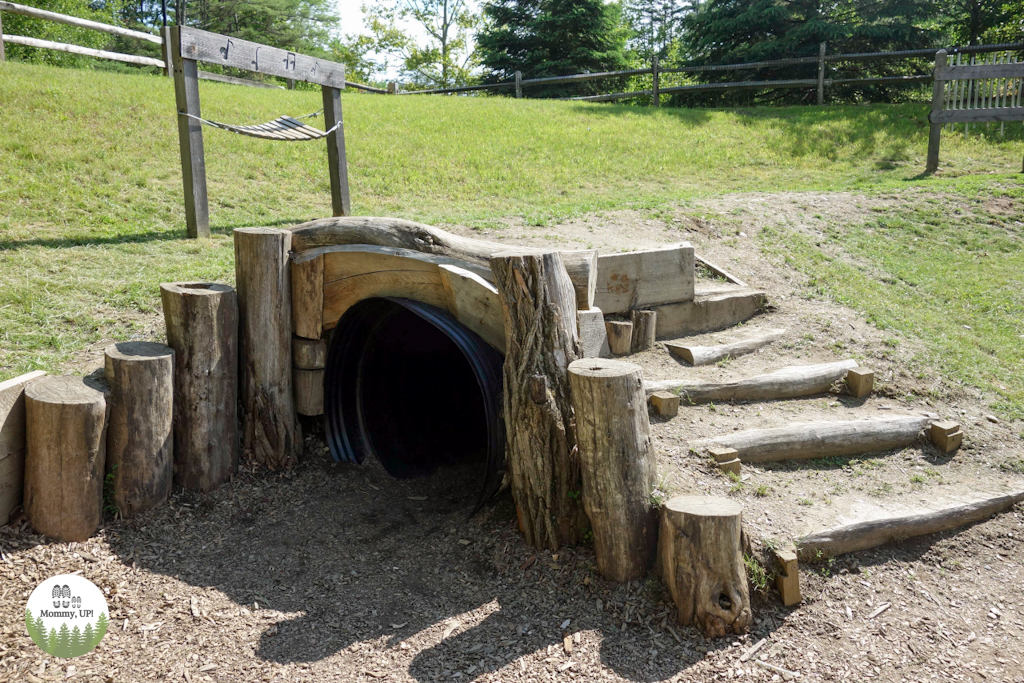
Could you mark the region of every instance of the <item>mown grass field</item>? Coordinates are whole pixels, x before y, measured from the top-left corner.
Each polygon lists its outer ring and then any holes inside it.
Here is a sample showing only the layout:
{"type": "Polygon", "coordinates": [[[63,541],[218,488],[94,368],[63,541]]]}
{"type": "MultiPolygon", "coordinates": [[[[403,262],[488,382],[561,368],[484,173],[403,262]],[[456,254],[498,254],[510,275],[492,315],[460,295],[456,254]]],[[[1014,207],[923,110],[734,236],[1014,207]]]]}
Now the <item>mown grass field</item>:
{"type": "MultiPolygon", "coordinates": [[[[1002,411],[1024,417],[1024,321],[1021,162],[1024,140],[1020,124],[1008,125],[1005,137],[948,135],[943,139],[942,170],[937,177],[921,177],[927,142],[926,107],[918,105],[728,110],[657,110],[583,103],[457,97],[390,97],[347,93],[343,98],[354,212],[365,215],[392,215],[435,223],[497,228],[510,216],[536,226],[591,212],[621,208],[652,209],[689,199],[740,191],[849,191],[891,194],[918,187],[970,200],[1004,194],[1016,202],[1018,216],[993,222],[984,211],[958,215],[941,205],[880,218],[877,225],[838,226],[828,244],[886,274],[879,280],[846,263],[827,262],[824,247],[787,232],[766,233],[766,247],[790,257],[793,266],[818,274],[820,294],[841,298],[883,323],[923,337],[937,363],[953,376],[999,393],[1002,411]],[[956,314],[936,313],[940,303],[956,314]]],[[[285,225],[331,214],[326,155],[322,143],[269,143],[206,128],[205,141],[213,239],[185,241],[173,89],[171,79],[52,68],[0,62],[0,379],[36,368],[56,370],[81,348],[104,338],[123,339],[137,333],[140,319],[159,309],[159,281],[234,278],[230,229],[247,225],[285,225]]],[[[273,91],[202,82],[203,116],[232,123],[253,123],[318,110],[319,91],[273,91]]]]}

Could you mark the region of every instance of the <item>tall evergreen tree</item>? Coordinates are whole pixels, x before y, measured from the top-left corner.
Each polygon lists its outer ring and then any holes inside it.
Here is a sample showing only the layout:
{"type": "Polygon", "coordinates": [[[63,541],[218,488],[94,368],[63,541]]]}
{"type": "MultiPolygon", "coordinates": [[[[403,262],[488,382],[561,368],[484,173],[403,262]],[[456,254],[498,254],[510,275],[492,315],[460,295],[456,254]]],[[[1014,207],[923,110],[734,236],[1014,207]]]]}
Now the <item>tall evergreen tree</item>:
{"type": "Polygon", "coordinates": [[[527,66],[532,65],[541,48],[536,31],[536,23],[541,11],[541,0],[493,0],[484,4],[482,11],[485,19],[485,28],[477,35],[477,49],[481,62],[489,71],[487,79],[493,82],[512,79],[516,70],[527,72],[527,66]]]}
{"type": "Polygon", "coordinates": [[[684,18],[698,0],[657,0],[625,0],[623,7],[623,15],[633,34],[628,43],[632,51],[645,63],[649,63],[655,55],[662,59],[668,56],[670,46],[682,37],[684,18]]]}

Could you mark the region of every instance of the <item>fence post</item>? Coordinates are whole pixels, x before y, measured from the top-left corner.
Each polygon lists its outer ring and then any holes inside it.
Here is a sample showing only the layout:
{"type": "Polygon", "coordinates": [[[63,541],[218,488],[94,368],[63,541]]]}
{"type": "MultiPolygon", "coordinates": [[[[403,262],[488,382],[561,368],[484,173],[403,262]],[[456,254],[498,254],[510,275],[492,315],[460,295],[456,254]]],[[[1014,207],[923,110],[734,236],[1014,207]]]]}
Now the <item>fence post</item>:
{"type": "Polygon", "coordinates": [[[398,93],[397,83],[394,81],[390,81],[387,85],[387,93],[393,95],[398,93]]]}
{"type": "Polygon", "coordinates": [[[174,78],[173,60],[170,47],[172,43],[171,30],[171,26],[164,26],[161,30],[161,36],[163,40],[162,51],[165,64],[165,77],[174,78]]]}
{"type": "Polygon", "coordinates": [[[939,70],[945,67],[947,63],[947,54],[945,50],[941,50],[936,53],[933,74],[933,92],[931,110],[929,117],[930,126],[926,173],[933,173],[938,170],[941,133],[942,124],[934,121],[935,116],[942,111],[944,88],[945,81],[939,79],[939,70]]]}
{"type": "Polygon", "coordinates": [[[660,83],[659,62],[659,58],[656,54],[653,58],[652,66],[653,84],[652,88],[653,90],[653,103],[654,107],[660,107],[660,83]]]}
{"type": "Polygon", "coordinates": [[[333,216],[351,216],[349,187],[347,173],[347,160],[345,146],[343,120],[339,89],[322,85],[322,101],[324,114],[325,128],[329,129],[337,125],[336,129],[327,136],[328,160],[329,166],[333,216]]]}
{"type": "Polygon", "coordinates": [[[522,84],[521,86],[522,78],[522,73],[518,69],[515,73],[515,96],[517,99],[522,97],[522,84]]]}
{"type": "Polygon", "coordinates": [[[172,26],[170,32],[169,51],[172,59],[177,111],[180,152],[182,166],[187,232],[188,237],[193,238],[210,236],[206,177],[202,125],[198,118],[200,114],[198,79],[198,66],[195,60],[182,58],[180,50],[180,26],[172,26]]]}
{"type": "Polygon", "coordinates": [[[5,49],[3,39],[2,13],[0,13],[0,62],[5,61],[5,49]]]}
{"type": "Polygon", "coordinates": [[[295,79],[288,78],[287,80],[286,78],[286,85],[288,90],[294,90],[296,82],[295,79]]]}
{"type": "Polygon", "coordinates": [[[826,49],[826,42],[821,42],[819,46],[818,76],[817,95],[817,103],[820,107],[824,102],[824,86],[825,64],[824,60],[826,49]]]}

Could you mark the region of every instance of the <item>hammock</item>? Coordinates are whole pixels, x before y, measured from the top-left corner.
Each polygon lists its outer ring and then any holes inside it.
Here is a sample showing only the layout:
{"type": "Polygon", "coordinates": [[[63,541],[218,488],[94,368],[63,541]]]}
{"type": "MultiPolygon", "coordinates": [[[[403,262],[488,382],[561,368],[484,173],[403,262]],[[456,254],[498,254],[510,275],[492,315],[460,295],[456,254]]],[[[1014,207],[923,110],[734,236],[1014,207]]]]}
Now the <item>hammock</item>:
{"type": "MultiPolygon", "coordinates": [[[[286,141],[309,141],[323,138],[333,132],[340,126],[340,122],[331,128],[324,131],[311,127],[292,117],[282,116],[270,122],[256,125],[232,125],[209,120],[183,112],[178,113],[201,122],[203,124],[240,134],[263,139],[286,141]]],[[[320,112],[316,112],[298,118],[317,117],[320,112]]]]}

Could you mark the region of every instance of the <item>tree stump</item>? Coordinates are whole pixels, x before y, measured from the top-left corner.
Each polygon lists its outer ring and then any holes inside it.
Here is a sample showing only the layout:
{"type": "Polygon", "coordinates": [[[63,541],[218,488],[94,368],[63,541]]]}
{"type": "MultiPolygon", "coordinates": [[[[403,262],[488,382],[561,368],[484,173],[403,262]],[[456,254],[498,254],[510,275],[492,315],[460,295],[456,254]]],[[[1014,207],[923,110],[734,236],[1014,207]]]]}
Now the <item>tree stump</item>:
{"type": "Polygon", "coordinates": [[[95,532],[101,522],[106,444],[106,399],[102,392],[86,384],[84,378],[53,376],[39,379],[25,386],[26,426],[25,512],[33,528],[39,533],[61,541],[84,541],[95,532]]]}
{"type": "Polygon", "coordinates": [[[290,231],[265,228],[239,228],[234,230],[236,278],[240,323],[241,382],[244,434],[244,453],[255,462],[270,468],[289,467],[294,464],[302,448],[302,439],[295,408],[292,369],[292,341],[291,280],[289,269],[290,231]]]}
{"type": "Polygon", "coordinates": [[[123,517],[130,517],[166,502],[171,492],[173,473],[173,376],[174,352],[169,346],[147,342],[130,342],[111,345],[105,351],[105,377],[110,389],[108,402],[110,415],[108,426],[106,470],[112,474],[114,503],[123,517]]]}
{"type": "Polygon", "coordinates": [[[581,538],[587,521],[579,500],[581,485],[567,367],[582,355],[577,326],[576,296],[559,254],[555,252],[541,253],[502,252],[492,257],[490,263],[502,301],[506,339],[506,354],[503,372],[504,386],[504,411],[508,449],[507,460],[521,528],[528,543],[536,547],[556,550],[563,544],[576,544],[581,538]]]}
{"type": "Polygon", "coordinates": [[[650,496],[656,484],[656,465],[651,442],[649,421],[640,366],[629,362],[604,359],[582,359],[569,365],[569,373],[583,485],[582,494],[584,507],[591,523],[598,571],[606,578],[621,582],[642,578],[646,573],[655,548],[657,518],[650,496]]]}
{"type": "Polygon", "coordinates": [[[742,505],[726,498],[703,496],[678,496],[669,500],[663,508],[658,543],[658,556],[661,575],[677,607],[679,621],[685,625],[695,624],[708,637],[719,637],[729,633],[745,633],[751,620],[748,584],[742,550],[742,505]]]}
{"type": "Polygon", "coordinates": [[[212,283],[182,282],[160,284],[168,345],[175,351],[173,400],[174,458],[174,482],[188,490],[207,492],[221,485],[238,466],[237,406],[238,402],[238,311],[235,291],[230,286],[212,283]]]}
{"type": "Polygon", "coordinates": [[[643,310],[634,310],[630,312],[631,320],[633,326],[630,347],[630,353],[635,353],[653,348],[655,344],[656,334],[656,322],[657,314],[655,311],[643,310]]]}
{"type": "Polygon", "coordinates": [[[605,322],[607,339],[610,353],[616,355],[627,355],[631,352],[633,331],[633,323],[626,321],[612,321],[606,320],[605,322]]]}

